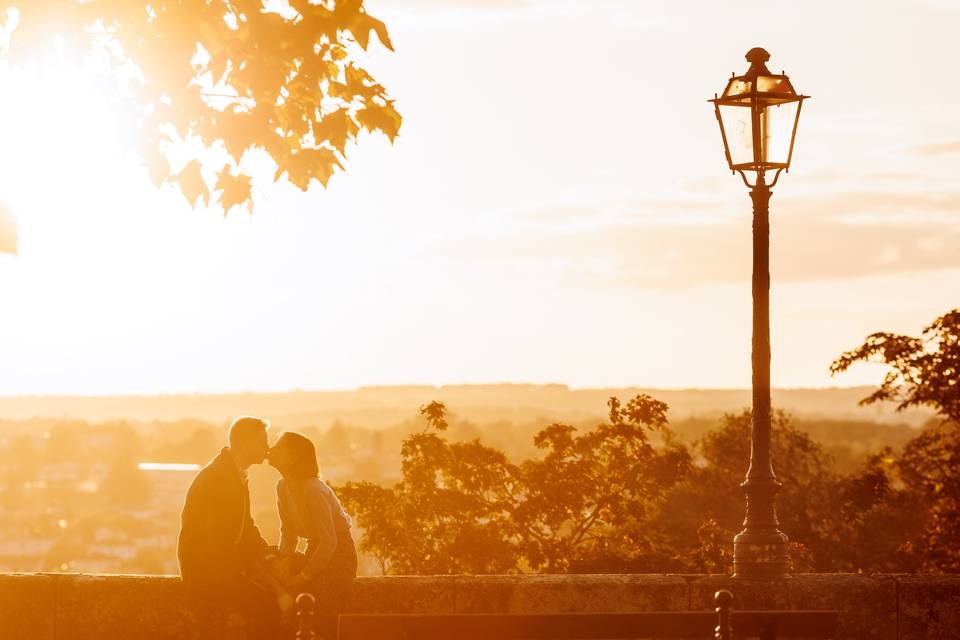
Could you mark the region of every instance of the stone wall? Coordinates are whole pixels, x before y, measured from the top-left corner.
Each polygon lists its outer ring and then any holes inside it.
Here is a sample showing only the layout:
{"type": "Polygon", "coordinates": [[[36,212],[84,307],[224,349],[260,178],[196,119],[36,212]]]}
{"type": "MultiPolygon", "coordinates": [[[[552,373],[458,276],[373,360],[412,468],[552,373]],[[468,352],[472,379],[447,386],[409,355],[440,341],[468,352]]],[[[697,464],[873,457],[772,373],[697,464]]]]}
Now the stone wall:
{"type": "MultiPolygon", "coordinates": [[[[347,610],[354,612],[454,613],[459,612],[622,612],[711,610],[713,593],[722,587],[734,591],[736,609],[830,609],[839,611],[843,627],[841,637],[871,639],[960,639],[960,576],[808,574],[777,582],[743,582],[723,576],[682,575],[483,576],[385,577],[357,579],[347,610]]],[[[193,601],[175,576],[119,576],[63,574],[0,574],[0,638],[7,640],[209,639],[229,637],[231,630],[222,616],[193,601]]]]}

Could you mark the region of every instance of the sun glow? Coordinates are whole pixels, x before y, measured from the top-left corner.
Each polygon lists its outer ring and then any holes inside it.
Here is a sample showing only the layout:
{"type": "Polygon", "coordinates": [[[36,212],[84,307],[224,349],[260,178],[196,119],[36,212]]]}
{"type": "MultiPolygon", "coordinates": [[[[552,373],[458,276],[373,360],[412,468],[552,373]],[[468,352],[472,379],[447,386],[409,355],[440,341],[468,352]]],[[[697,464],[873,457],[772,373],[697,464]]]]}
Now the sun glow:
{"type": "Polygon", "coordinates": [[[0,253],[0,335],[0,393],[146,393],[323,388],[414,382],[560,381],[576,386],[749,386],[750,202],[738,180],[726,174],[722,144],[707,98],[729,71],[742,70],[743,43],[771,44],[803,89],[828,98],[805,107],[792,172],[777,189],[772,237],[774,385],[874,384],[873,372],[830,379],[826,366],[837,354],[880,327],[910,334],[944,311],[960,279],[956,234],[957,85],[944,82],[941,61],[956,59],[952,12],[917,8],[910,57],[888,44],[903,36],[902,17],[895,8],[853,3],[825,27],[813,9],[764,6],[751,20],[705,3],[694,14],[671,6],[660,12],[625,0],[613,11],[566,1],[463,3],[455,9],[417,0],[418,10],[392,9],[397,55],[368,54],[370,68],[396,96],[406,123],[395,144],[367,134],[326,189],[272,184],[272,166],[253,182],[254,214],[236,210],[225,218],[218,204],[192,211],[174,184],[156,188],[134,154],[135,119],[93,59],[13,69],[0,62],[0,210],[15,218],[18,256],[0,253]],[[849,28],[869,14],[855,74],[836,73],[836,52],[849,49],[849,28]],[[906,74],[936,88],[936,99],[920,105],[887,81],[906,74]],[[589,78],[590,90],[616,88],[617,100],[570,99],[570,78],[589,78]],[[822,30],[824,46],[810,49],[801,34],[822,30]],[[684,52],[677,65],[660,64],[663,49],[684,52]]]}
{"type": "Polygon", "coordinates": [[[132,110],[125,110],[109,83],[88,64],[63,63],[55,66],[18,68],[0,67],[0,79],[7,97],[0,105],[0,137],[5,152],[0,157],[0,197],[10,204],[14,216],[22,223],[27,216],[35,229],[57,227],[63,219],[72,215],[82,194],[106,190],[133,193],[134,185],[116,178],[136,165],[131,153],[133,126],[132,110]]]}

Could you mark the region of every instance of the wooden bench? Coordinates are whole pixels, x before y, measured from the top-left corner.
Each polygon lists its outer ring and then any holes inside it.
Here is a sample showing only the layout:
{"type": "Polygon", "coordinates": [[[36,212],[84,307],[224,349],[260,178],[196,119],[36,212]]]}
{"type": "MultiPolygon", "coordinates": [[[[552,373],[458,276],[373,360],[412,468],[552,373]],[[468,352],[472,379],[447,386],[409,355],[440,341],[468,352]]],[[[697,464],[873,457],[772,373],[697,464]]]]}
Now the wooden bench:
{"type": "MultiPolygon", "coordinates": [[[[729,591],[718,591],[715,597],[717,605],[716,612],[586,613],[540,614],[343,614],[339,616],[337,640],[587,640],[594,639],[617,640],[644,638],[675,638],[732,640],[736,638],[757,638],[764,640],[779,638],[832,638],[840,625],[836,611],[730,611],[733,598],[729,591]]],[[[302,624],[298,640],[321,640],[310,631],[312,624],[302,624]]],[[[309,618],[305,611],[301,621],[309,618]]]]}

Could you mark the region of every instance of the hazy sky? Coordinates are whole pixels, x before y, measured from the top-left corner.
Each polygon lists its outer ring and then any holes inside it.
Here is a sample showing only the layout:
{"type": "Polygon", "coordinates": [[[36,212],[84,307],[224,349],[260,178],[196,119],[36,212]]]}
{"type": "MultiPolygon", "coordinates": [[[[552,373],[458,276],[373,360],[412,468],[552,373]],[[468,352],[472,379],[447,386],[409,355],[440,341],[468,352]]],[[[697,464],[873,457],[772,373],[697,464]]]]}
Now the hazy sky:
{"type": "MultiPolygon", "coordinates": [[[[960,302],[960,84],[955,80],[960,2],[731,2],[366,0],[370,11],[390,25],[396,54],[376,48],[361,59],[394,96],[405,121],[396,144],[366,135],[327,190],[258,185],[255,214],[193,210],[170,188],[158,192],[118,151],[126,134],[106,101],[81,73],[46,76],[0,68],[0,204],[17,223],[18,254],[0,254],[0,393],[104,393],[345,388],[369,384],[493,382],[561,382],[574,386],[745,387],[750,385],[750,201],[742,182],[727,171],[710,99],[733,71],[745,71],[744,52],[756,45],[771,51],[771,70],[785,69],[799,90],[814,97],[803,108],[792,170],[773,191],[772,208],[772,373],[775,386],[875,383],[883,371],[865,366],[835,380],[826,373],[831,359],[876,329],[913,333],[960,302]]],[[[0,250],[11,245],[0,210],[0,250]]]]}

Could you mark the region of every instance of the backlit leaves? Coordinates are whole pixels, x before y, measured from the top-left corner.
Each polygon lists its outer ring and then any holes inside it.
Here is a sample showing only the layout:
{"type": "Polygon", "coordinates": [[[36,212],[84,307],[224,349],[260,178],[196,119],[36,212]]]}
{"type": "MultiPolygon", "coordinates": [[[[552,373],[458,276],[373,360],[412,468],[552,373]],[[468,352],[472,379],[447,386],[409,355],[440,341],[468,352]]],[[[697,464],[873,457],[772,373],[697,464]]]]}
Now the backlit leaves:
{"type": "Polygon", "coordinates": [[[289,181],[305,192],[313,179],[326,186],[336,167],[343,169],[334,151],[326,148],[306,148],[290,154],[284,166],[280,167],[275,178],[279,178],[283,169],[287,172],[289,181]]]}
{"type": "Polygon", "coordinates": [[[78,58],[93,47],[117,74],[118,86],[138,109],[139,141],[134,145],[154,182],[175,181],[193,205],[201,195],[208,204],[210,196],[193,162],[173,176],[166,160],[170,132],[180,141],[199,139],[206,149],[223,152],[199,154],[197,162],[219,176],[216,190],[222,190],[221,201],[228,209],[250,200],[250,176],[242,159],[251,149],[267,154],[276,165],[275,181],[284,177],[304,191],[315,180],[326,186],[336,168],[343,168],[349,141],[356,141],[361,129],[396,139],[402,120],[385,88],[351,59],[358,46],[364,50],[371,46],[371,33],[388,50],[394,49],[385,24],[367,13],[362,0],[290,0],[290,11],[280,12],[278,3],[256,0],[20,0],[0,4],[0,10],[12,5],[21,14],[6,55],[14,61],[26,61],[51,52],[55,36],[78,58]]]}
{"type": "Polygon", "coordinates": [[[350,29],[358,43],[365,51],[368,47],[370,31],[375,32],[379,40],[384,46],[393,51],[393,47],[386,29],[386,25],[381,21],[368,15],[364,11],[355,16],[350,26],[350,29]]]}
{"type": "Polygon", "coordinates": [[[191,160],[174,178],[178,185],[182,193],[189,203],[194,206],[198,198],[203,198],[205,204],[209,205],[209,191],[201,173],[202,166],[198,160],[191,160]]]}
{"type": "MultiPolygon", "coordinates": [[[[327,115],[318,123],[314,127],[313,131],[317,138],[327,140],[339,153],[344,154],[347,141],[355,137],[359,129],[356,123],[345,109],[339,109],[327,115]]],[[[392,141],[394,136],[385,131],[392,141]]]]}
{"type": "Polygon", "coordinates": [[[401,123],[401,117],[398,112],[394,109],[392,102],[388,102],[385,106],[374,105],[360,110],[357,114],[357,119],[362,126],[370,132],[381,131],[390,138],[392,143],[399,131],[401,123]]]}
{"type": "Polygon", "coordinates": [[[235,175],[230,172],[229,168],[224,168],[218,175],[216,189],[221,190],[220,201],[226,215],[235,206],[250,202],[251,186],[251,180],[249,176],[245,175],[235,175]]]}
{"type": "Polygon", "coordinates": [[[872,394],[862,400],[860,404],[869,404],[880,401],[897,401],[897,410],[924,405],[932,407],[945,418],[960,424],[960,309],[955,309],[938,318],[925,329],[919,338],[883,332],[871,334],[858,348],[844,353],[830,365],[831,374],[836,374],[844,371],[856,362],[873,362],[887,365],[889,370],[881,384],[872,394]]]}
{"type": "Polygon", "coordinates": [[[444,404],[436,401],[433,401],[428,404],[421,407],[419,411],[420,415],[425,418],[429,427],[437,431],[445,431],[448,427],[448,423],[446,419],[446,408],[444,404]]]}

